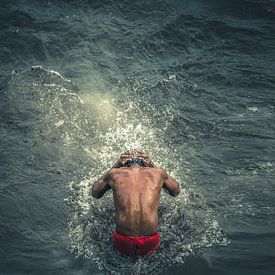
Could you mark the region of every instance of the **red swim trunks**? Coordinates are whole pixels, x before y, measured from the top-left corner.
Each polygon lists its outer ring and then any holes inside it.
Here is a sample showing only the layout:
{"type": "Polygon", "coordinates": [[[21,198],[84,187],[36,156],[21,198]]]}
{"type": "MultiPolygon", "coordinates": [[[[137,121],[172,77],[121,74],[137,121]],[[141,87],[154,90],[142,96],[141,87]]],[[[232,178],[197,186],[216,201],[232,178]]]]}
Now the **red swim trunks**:
{"type": "Polygon", "coordinates": [[[133,236],[122,235],[116,231],[115,231],[112,238],[112,242],[115,247],[121,254],[131,256],[142,256],[152,254],[159,247],[160,241],[160,237],[159,233],[154,234],[156,235],[149,236],[131,237],[133,236]]]}

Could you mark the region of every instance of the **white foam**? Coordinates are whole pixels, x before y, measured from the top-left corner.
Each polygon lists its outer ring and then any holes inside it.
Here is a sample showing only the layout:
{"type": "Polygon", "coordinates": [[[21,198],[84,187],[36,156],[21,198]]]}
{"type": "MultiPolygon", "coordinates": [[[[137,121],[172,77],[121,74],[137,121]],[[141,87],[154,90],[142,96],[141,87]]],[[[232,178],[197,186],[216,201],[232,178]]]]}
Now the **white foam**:
{"type": "MultiPolygon", "coordinates": [[[[35,105],[41,112],[41,124],[36,132],[49,142],[59,146],[65,168],[68,163],[77,170],[76,174],[83,174],[86,170],[86,176],[67,183],[71,194],[66,200],[71,210],[70,219],[68,223],[68,229],[70,240],[70,250],[77,256],[82,256],[90,259],[98,268],[113,274],[119,274],[123,271],[138,274],[151,273],[156,274],[166,267],[176,264],[182,264],[187,255],[194,254],[203,248],[215,245],[223,245],[228,242],[220,229],[212,212],[207,206],[202,197],[195,194],[185,184],[185,179],[192,174],[192,164],[188,165],[183,159],[178,159],[179,153],[176,147],[169,146],[164,142],[163,129],[169,129],[174,113],[172,106],[162,106],[162,114],[154,105],[149,105],[144,109],[139,108],[137,98],[130,98],[127,88],[113,91],[103,96],[84,96],[82,100],[75,94],[54,79],[49,78],[46,84],[40,84],[45,72],[41,67],[32,79],[36,86],[30,84],[35,100],[35,105]],[[113,248],[110,239],[115,226],[114,221],[114,206],[111,191],[99,200],[92,199],[89,194],[90,185],[113,165],[122,150],[135,148],[141,148],[149,152],[156,165],[170,168],[170,174],[182,183],[180,196],[173,198],[162,192],[159,212],[159,229],[162,241],[160,247],[154,255],[140,259],[130,259],[117,254],[113,248]],[[161,125],[153,127],[153,118],[148,116],[153,112],[157,115],[162,116],[161,125]],[[87,164],[87,160],[92,164],[86,169],[82,162],[87,164]]],[[[167,78],[172,84],[176,81],[174,77],[167,78]]],[[[142,83],[132,83],[138,89],[142,83]]]]}
{"type": "MultiPolygon", "coordinates": [[[[70,248],[76,255],[90,258],[98,268],[113,274],[119,274],[123,271],[138,274],[158,273],[166,266],[183,263],[187,255],[198,252],[201,248],[210,247],[214,245],[226,245],[227,241],[212,213],[207,207],[201,196],[195,195],[187,186],[183,185],[179,197],[173,198],[162,192],[159,213],[159,228],[162,238],[161,245],[157,252],[149,257],[137,259],[126,258],[118,254],[111,245],[110,239],[115,227],[114,220],[114,208],[112,195],[110,190],[101,200],[95,200],[89,196],[89,185],[100,177],[114,163],[120,152],[126,149],[141,148],[149,151],[156,164],[164,167],[169,166],[169,161],[173,161],[173,169],[170,174],[180,182],[184,182],[185,177],[182,173],[189,170],[182,167],[175,167],[174,161],[179,152],[174,148],[169,149],[162,142],[159,132],[150,127],[150,120],[143,111],[142,115],[136,104],[125,97],[126,102],[122,112],[118,111],[113,111],[112,124],[108,130],[99,135],[100,147],[96,150],[92,147],[84,147],[88,155],[100,165],[91,172],[88,179],[72,183],[72,195],[69,200],[73,206],[72,216],[69,225],[71,244],[70,248]],[[131,117],[143,117],[138,121],[133,121],[131,117]]],[[[112,99],[112,110],[121,110],[121,106],[117,106],[112,99]]]]}
{"type": "Polygon", "coordinates": [[[254,106],[250,106],[252,107],[247,107],[247,110],[250,111],[255,112],[259,110],[258,107],[254,106]]]}

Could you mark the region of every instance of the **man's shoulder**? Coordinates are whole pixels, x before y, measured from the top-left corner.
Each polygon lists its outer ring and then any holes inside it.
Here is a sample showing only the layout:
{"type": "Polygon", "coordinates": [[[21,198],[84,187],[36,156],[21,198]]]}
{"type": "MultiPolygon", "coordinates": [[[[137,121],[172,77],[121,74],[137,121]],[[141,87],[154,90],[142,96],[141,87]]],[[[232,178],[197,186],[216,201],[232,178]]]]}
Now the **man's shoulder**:
{"type": "Polygon", "coordinates": [[[110,176],[115,175],[121,175],[127,173],[129,173],[128,169],[122,168],[112,168],[109,172],[109,174],[110,176]]]}
{"type": "Polygon", "coordinates": [[[163,169],[159,167],[144,167],[146,168],[142,168],[141,173],[148,174],[156,175],[161,176],[161,177],[165,175],[165,173],[163,169]]]}
{"type": "Polygon", "coordinates": [[[165,174],[165,170],[163,168],[159,167],[151,167],[153,168],[148,168],[150,172],[151,171],[153,173],[158,173],[164,175],[165,174]]]}
{"type": "MultiPolygon", "coordinates": [[[[112,168],[109,172],[108,171],[109,175],[114,175],[130,173],[132,172],[132,170],[128,168],[112,168]]],[[[158,173],[165,174],[165,170],[163,168],[159,167],[144,167],[140,169],[142,170],[141,171],[154,173],[158,173]]]]}
{"type": "Polygon", "coordinates": [[[163,169],[159,167],[144,167],[143,169],[148,171],[161,172],[163,171],[163,169]]]}
{"type": "MultiPolygon", "coordinates": [[[[126,167],[124,168],[113,168],[107,173],[111,174],[126,173],[130,173],[132,170],[126,167]]],[[[142,171],[159,172],[161,173],[165,171],[162,168],[158,167],[144,167],[140,168],[141,170],[142,171]]]]}

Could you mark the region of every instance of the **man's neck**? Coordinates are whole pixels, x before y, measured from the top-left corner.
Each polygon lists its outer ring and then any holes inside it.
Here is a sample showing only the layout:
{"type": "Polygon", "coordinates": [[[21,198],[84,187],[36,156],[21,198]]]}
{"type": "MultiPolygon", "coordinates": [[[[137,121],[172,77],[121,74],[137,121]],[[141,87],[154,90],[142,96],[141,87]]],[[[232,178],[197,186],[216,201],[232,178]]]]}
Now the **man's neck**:
{"type": "Polygon", "coordinates": [[[143,168],[144,167],[142,167],[137,164],[132,165],[131,167],[128,167],[132,170],[139,170],[143,168]]]}

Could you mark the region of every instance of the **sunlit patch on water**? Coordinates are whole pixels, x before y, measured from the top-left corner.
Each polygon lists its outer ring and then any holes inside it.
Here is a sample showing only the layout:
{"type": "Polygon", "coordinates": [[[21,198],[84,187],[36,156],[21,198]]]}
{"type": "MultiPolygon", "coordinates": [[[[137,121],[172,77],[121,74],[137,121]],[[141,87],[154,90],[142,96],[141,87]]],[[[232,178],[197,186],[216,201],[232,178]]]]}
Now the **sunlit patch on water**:
{"type": "MultiPolygon", "coordinates": [[[[148,94],[141,95],[137,98],[133,99],[127,87],[120,87],[118,94],[116,88],[103,96],[94,92],[92,96],[88,95],[79,96],[74,92],[76,88],[74,84],[57,73],[35,66],[33,69],[14,76],[9,84],[18,92],[21,83],[25,86],[20,98],[17,94],[9,94],[9,101],[16,102],[19,111],[30,116],[28,123],[34,123],[34,133],[39,147],[47,146],[47,151],[55,155],[57,160],[54,164],[64,170],[74,170],[75,178],[68,183],[72,194],[66,200],[71,210],[70,219],[68,223],[68,230],[71,243],[69,249],[77,256],[83,256],[89,259],[99,268],[111,273],[123,273],[147,274],[151,272],[155,274],[174,264],[182,264],[187,256],[200,252],[203,248],[219,245],[227,245],[227,240],[217,221],[213,212],[207,205],[202,197],[191,190],[188,180],[192,175],[192,168],[177,151],[177,149],[164,143],[164,131],[168,129],[173,116],[172,99],[159,108],[147,101],[148,94]],[[110,190],[101,200],[92,199],[89,194],[90,185],[108,169],[112,166],[122,151],[132,148],[141,148],[148,151],[156,165],[166,168],[181,184],[181,194],[174,199],[164,192],[161,196],[161,202],[159,210],[159,230],[161,237],[161,244],[156,253],[148,257],[136,258],[125,257],[118,254],[111,245],[111,237],[114,230],[114,205],[110,190]],[[32,79],[30,83],[25,79],[32,79]],[[28,109],[25,102],[29,102],[28,109]],[[23,100],[25,105],[21,107],[23,100]]],[[[162,81],[160,85],[177,85],[176,77],[172,76],[162,81]]],[[[138,90],[144,83],[140,83],[133,86],[138,90]]]]}

